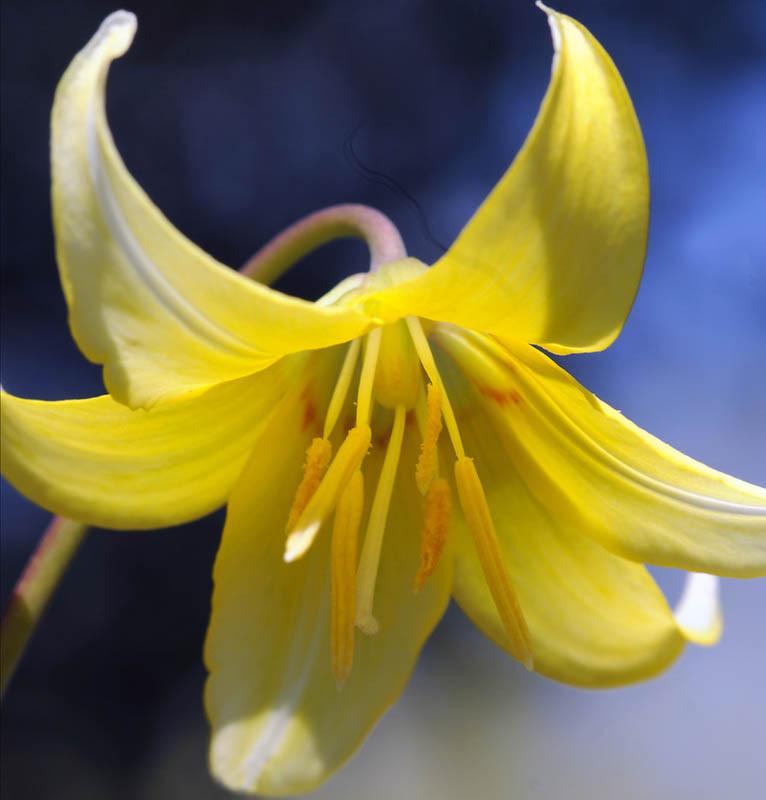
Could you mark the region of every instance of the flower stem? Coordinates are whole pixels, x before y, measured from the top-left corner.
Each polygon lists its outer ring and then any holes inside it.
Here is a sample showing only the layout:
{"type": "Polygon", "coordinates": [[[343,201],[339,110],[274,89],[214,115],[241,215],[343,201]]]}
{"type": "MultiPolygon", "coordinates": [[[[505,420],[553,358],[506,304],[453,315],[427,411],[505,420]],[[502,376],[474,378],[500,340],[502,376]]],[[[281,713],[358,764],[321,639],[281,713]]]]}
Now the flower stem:
{"type": "Polygon", "coordinates": [[[13,590],[0,624],[1,635],[0,644],[0,698],[4,695],[13,674],[33,633],[43,614],[49,601],[88,529],[83,524],[56,516],[47,529],[13,590]]]}
{"type": "MultiPolygon", "coordinates": [[[[385,263],[406,257],[406,251],[398,230],[384,214],[372,208],[357,204],[343,204],[329,207],[304,217],[271,240],[246,262],[240,272],[264,284],[270,284],[289,267],[313,250],[334,239],[352,237],[364,240],[370,252],[371,271],[385,263]]],[[[4,694],[30,639],[67,567],[84,538],[87,528],[84,524],[61,517],[54,517],[14,588],[0,623],[0,698],[4,694]]]]}
{"type": "Polygon", "coordinates": [[[387,216],[373,208],[358,204],[343,204],[329,207],[308,215],[284,230],[252,256],[241,269],[242,273],[264,284],[270,284],[287,269],[313,250],[335,239],[352,237],[364,240],[370,250],[371,271],[385,263],[405,258],[407,253],[398,230],[387,216]]]}

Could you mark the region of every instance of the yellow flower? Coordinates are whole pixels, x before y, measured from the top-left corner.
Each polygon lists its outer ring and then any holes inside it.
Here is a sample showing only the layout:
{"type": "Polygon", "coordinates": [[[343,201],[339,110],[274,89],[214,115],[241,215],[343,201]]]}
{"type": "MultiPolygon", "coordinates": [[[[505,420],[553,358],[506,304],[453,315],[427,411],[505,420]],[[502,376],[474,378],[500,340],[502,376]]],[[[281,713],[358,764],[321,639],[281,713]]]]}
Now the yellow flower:
{"type": "Polygon", "coordinates": [[[315,304],[286,296],[216,263],[173,228],[128,174],[112,142],[103,107],[108,64],[129,48],[136,22],[126,11],[111,15],[65,73],[56,95],[52,124],[53,200],[58,259],[74,337],[87,358],[103,365],[108,395],[87,400],[42,402],[2,394],[4,473],[19,490],[52,512],[103,527],[135,529],[179,524],[228,503],[205,653],[209,676],[204,702],[212,725],[211,768],[230,788],[277,795],[310,790],[347,759],[402,690],[423,644],[453,596],[480,629],[525,665],[549,677],[579,686],[610,686],[653,676],[676,658],[687,640],[711,644],[721,632],[714,577],[697,575],[674,616],[643,562],[741,578],[766,574],[766,491],[704,467],[645,433],[589,393],[534,345],[562,354],[604,349],[618,336],[637,290],[645,252],[649,184],[641,133],[625,87],[605,51],[578,22],[546,8],[555,49],[552,79],[536,122],[516,160],[443,257],[431,269],[406,257],[345,281],[315,304]]]}

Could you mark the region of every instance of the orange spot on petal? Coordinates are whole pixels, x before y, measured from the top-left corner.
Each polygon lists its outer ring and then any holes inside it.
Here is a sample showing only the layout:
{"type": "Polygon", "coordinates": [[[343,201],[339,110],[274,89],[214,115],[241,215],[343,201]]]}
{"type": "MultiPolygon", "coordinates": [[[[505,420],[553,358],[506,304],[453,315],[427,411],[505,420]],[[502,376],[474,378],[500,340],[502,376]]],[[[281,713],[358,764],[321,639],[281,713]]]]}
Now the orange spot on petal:
{"type": "Polygon", "coordinates": [[[301,427],[302,431],[305,432],[316,425],[318,418],[318,414],[316,405],[313,400],[309,398],[306,402],[304,409],[301,427]]]}
{"type": "Polygon", "coordinates": [[[523,401],[521,394],[515,389],[504,391],[482,385],[478,387],[482,395],[486,397],[501,406],[506,406],[511,404],[519,406],[523,401]]]}

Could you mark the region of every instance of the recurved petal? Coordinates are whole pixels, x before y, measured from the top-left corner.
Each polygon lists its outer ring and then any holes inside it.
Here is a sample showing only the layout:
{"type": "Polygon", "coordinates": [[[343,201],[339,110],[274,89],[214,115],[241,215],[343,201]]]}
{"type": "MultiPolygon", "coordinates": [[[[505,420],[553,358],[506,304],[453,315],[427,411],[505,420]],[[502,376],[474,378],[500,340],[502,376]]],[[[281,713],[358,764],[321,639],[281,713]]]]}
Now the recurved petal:
{"type": "MultiPolygon", "coordinates": [[[[556,680],[583,687],[607,687],[649,678],[667,667],[682,651],[684,640],[660,590],[644,567],[613,555],[586,535],[588,521],[573,510],[537,499],[512,461],[513,443],[503,419],[464,411],[459,418],[467,452],[475,457],[510,574],[531,635],[531,644],[535,670],[556,680]]],[[[454,597],[469,617],[500,646],[507,649],[507,640],[468,532],[460,519],[454,531],[457,550],[454,597]]]]}
{"type": "Polygon", "coordinates": [[[457,344],[461,338],[447,335],[440,338],[485,395],[488,407],[503,416],[514,438],[514,460],[523,474],[539,474],[539,480],[578,509],[591,521],[585,532],[618,555],[640,562],[734,577],[753,577],[766,574],[766,490],[710,468],[686,456],[641,429],[585,389],[553,361],[533,347],[508,343],[505,349],[484,340],[493,353],[484,360],[469,357],[457,344]]]}
{"type": "MultiPolygon", "coordinates": [[[[293,433],[295,425],[280,426],[270,446],[259,447],[236,487],[229,504],[226,525],[214,572],[213,611],[204,655],[210,673],[204,700],[212,726],[211,769],[216,778],[232,790],[269,795],[304,794],[318,785],[355,752],[378,719],[399,696],[413,668],[421,646],[447,606],[452,574],[451,560],[444,557],[421,591],[414,595],[411,586],[419,564],[418,508],[421,502],[413,481],[416,453],[414,445],[404,451],[383,546],[374,609],[381,631],[370,638],[357,632],[352,672],[340,691],[331,672],[330,525],[323,529],[311,550],[298,562],[284,563],[284,524],[299,475],[305,438],[293,433]]],[[[382,455],[373,451],[365,462],[365,486],[374,488],[382,455]]]]}
{"type": "Polygon", "coordinates": [[[631,101],[614,64],[598,42],[577,21],[542,6],[548,15],[555,49],[551,82],[532,130],[514,162],[442,258],[425,274],[368,298],[368,310],[380,316],[416,315],[539,344],[557,352],[597,350],[607,347],[619,333],[633,301],[642,272],[648,225],[648,172],[642,136],[631,101]]]}
{"type": "MultiPolygon", "coordinates": [[[[106,395],[90,399],[49,402],[24,399],[2,392],[2,473],[18,490],[48,511],[94,525],[122,529],[152,528],[181,523],[208,513],[224,503],[251,451],[270,424],[277,407],[286,395],[298,398],[306,382],[301,383],[303,367],[312,357],[298,354],[256,375],[228,382],[187,399],[177,398],[149,411],[131,410],[106,395]]],[[[312,402],[304,393],[302,403],[312,402]]]]}
{"type": "Polygon", "coordinates": [[[717,576],[700,573],[692,573],[687,576],[682,595],[674,611],[676,622],[683,635],[690,641],[698,645],[709,646],[717,643],[723,633],[723,618],[720,605],[719,586],[720,581],[717,576]]]}
{"type": "Polygon", "coordinates": [[[127,171],[115,147],[106,119],[104,95],[109,64],[129,48],[137,24],[134,15],[120,10],[108,17],[86,47],[75,57],[58,86],[52,116],[52,195],[57,254],[73,334],[86,357],[105,366],[105,383],[113,397],[133,407],[148,407],[162,398],[250,374],[274,362],[280,355],[328,346],[351,339],[369,326],[368,320],[356,309],[319,306],[282,294],[250,280],[221,265],[189,241],[162,215],[127,171]]]}

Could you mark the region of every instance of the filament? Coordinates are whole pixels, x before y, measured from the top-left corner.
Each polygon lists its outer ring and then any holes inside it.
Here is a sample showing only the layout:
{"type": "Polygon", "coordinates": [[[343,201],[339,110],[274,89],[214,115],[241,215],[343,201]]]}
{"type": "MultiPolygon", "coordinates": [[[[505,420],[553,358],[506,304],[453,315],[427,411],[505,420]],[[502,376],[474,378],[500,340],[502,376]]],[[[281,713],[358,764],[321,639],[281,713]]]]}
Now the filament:
{"type": "Polygon", "coordinates": [[[404,406],[398,406],[395,411],[393,426],[372,505],[357,575],[357,601],[356,624],[364,633],[373,634],[378,631],[378,624],[373,615],[373,601],[383,539],[391,498],[396,477],[403,439],[406,415],[404,406]]]}
{"type": "Polygon", "coordinates": [[[323,434],[325,439],[329,439],[340,415],[345,402],[356,365],[361,345],[361,338],[352,340],[348,348],[330,401],[325,421],[323,434]]]}

